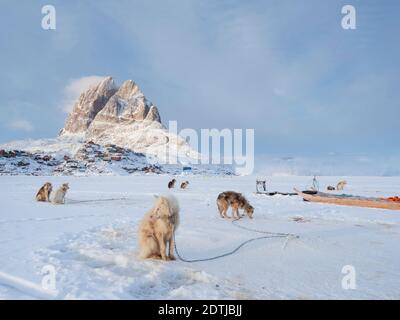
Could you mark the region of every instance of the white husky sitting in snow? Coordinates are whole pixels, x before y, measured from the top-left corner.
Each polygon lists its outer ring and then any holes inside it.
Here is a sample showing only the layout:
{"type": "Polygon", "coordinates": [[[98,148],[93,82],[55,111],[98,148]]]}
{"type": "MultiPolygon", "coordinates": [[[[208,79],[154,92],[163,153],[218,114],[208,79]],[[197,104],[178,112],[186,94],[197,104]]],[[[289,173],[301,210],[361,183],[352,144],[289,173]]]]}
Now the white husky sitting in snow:
{"type": "Polygon", "coordinates": [[[336,190],[340,191],[344,190],[345,185],[346,187],[347,181],[345,180],[341,180],[343,181],[339,181],[337,185],[336,190]]]}
{"type": "Polygon", "coordinates": [[[54,196],[52,196],[51,202],[54,204],[65,204],[65,196],[69,187],[68,183],[65,183],[60,186],[60,188],[55,192],[54,196]]]}
{"type": "Polygon", "coordinates": [[[164,195],[162,196],[156,196],[156,201],[154,207],[146,213],[139,228],[139,257],[143,259],[152,258],[166,260],[175,260],[174,253],[174,234],[179,224],[179,205],[177,199],[171,195],[164,195]],[[168,249],[168,255],[165,253],[168,249]]]}

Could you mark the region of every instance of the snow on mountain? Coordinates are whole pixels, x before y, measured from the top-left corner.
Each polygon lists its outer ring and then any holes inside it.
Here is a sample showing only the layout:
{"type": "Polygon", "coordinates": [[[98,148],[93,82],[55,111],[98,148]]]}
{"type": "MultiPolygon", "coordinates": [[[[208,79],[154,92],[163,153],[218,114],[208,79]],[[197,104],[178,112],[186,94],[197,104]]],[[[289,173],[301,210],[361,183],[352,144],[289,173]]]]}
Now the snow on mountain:
{"type": "Polygon", "coordinates": [[[70,133],[85,133],[91,123],[98,113],[98,112],[102,110],[104,106],[111,97],[116,91],[116,86],[114,81],[111,77],[107,77],[95,86],[90,88],[81,94],[72,111],[68,117],[64,128],[61,130],[60,135],[70,133]]]}
{"type": "Polygon", "coordinates": [[[105,104],[103,108],[99,111],[88,129],[91,135],[94,136],[110,127],[113,127],[117,124],[128,124],[140,121],[152,121],[161,122],[161,121],[157,108],[148,101],[139,88],[132,80],[126,80],[109,100],[105,104]],[[150,108],[153,111],[150,113],[150,108]]]}
{"type": "MultiPolygon", "coordinates": [[[[10,150],[0,149],[0,175],[29,175],[38,176],[67,175],[82,176],[105,175],[123,175],[148,173],[155,174],[171,174],[175,175],[182,174],[182,166],[178,164],[166,164],[161,165],[148,159],[144,154],[134,152],[128,149],[122,148],[112,144],[108,144],[104,146],[89,141],[89,142],[66,145],[66,148],[62,148],[55,142],[44,146],[43,151],[37,145],[34,152],[19,150],[12,148],[10,150]]],[[[232,175],[232,170],[231,166],[199,165],[191,165],[191,174],[214,175],[232,175]]],[[[22,150],[25,143],[19,142],[22,150]]],[[[32,148],[27,148],[27,150],[32,150],[32,148]]]]}
{"type": "Polygon", "coordinates": [[[107,77],[96,86],[91,88],[82,94],[68,118],[64,127],[61,131],[60,136],[69,136],[78,133],[83,134],[86,140],[94,142],[101,145],[112,144],[144,154],[158,157],[160,161],[166,162],[167,157],[178,154],[189,159],[199,159],[200,155],[187,144],[185,140],[169,132],[161,122],[161,118],[157,107],[147,99],[136,83],[131,80],[126,80],[118,89],[112,77],[107,77]]]}
{"type": "Polygon", "coordinates": [[[0,145],[0,149],[7,150],[18,150],[25,151],[31,153],[45,153],[50,155],[54,155],[58,154],[72,156],[76,153],[84,142],[84,136],[77,134],[75,135],[67,135],[55,138],[32,140],[34,139],[21,140],[13,141],[0,145]]]}
{"type": "MultiPolygon", "coordinates": [[[[118,88],[111,76],[107,77],[81,94],[58,137],[53,139],[29,140],[11,142],[0,146],[0,175],[16,174],[37,175],[80,175],[103,174],[114,175],[129,174],[137,172],[178,174],[182,172],[182,167],[200,158],[200,154],[193,150],[185,140],[177,135],[169,132],[161,122],[161,118],[157,107],[148,101],[136,83],[130,79],[126,81],[118,88]]],[[[230,166],[197,165],[192,167],[192,173],[213,174],[232,174],[233,170],[230,166]]]]}

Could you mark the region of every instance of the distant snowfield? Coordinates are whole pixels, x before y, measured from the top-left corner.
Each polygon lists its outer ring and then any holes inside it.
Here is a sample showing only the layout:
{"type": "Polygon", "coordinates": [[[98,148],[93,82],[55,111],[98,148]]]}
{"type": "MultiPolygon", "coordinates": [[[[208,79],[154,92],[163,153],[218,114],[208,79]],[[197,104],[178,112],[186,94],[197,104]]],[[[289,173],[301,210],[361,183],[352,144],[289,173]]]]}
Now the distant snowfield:
{"type": "MultiPolygon", "coordinates": [[[[307,299],[351,298],[371,299],[400,298],[400,212],[360,208],[342,207],[304,202],[298,197],[254,195],[255,177],[181,177],[177,181],[190,179],[189,190],[173,190],[181,204],[181,224],[176,235],[179,252],[187,259],[205,258],[231,251],[242,242],[261,235],[235,227],[218,216],[215,200],[220,191],[236,190],[245,194],[255,208],[254,220],[242,219],[239,225],[266,231],[299,234],[299,239],[286,240],[281,238],[260,240],[249,243],[233,255],[213,261],[190,263],[180,262],[141,261],[136,258],[137,242],[136,230],[143,215],[153,205],[153,194],[165,192],[169,176],[147,176],[59,177],[0,176],[0,298],[34,299],[45,298],[72,299],[307,299]],[[71,187],[65,206],[34,202],[35,191],[46,181],[50,181],[57,186],[63,182],[69,182],[71,187]],[[40,289],[42,267],[52,265],[56,272],[56,293],[40,289]],[[356,290],[342,289],[342,267],[350,264],[356,269],[356,290]]],[[[400,193],[400,177],[346,177],[349,183],[346,193],[374,196],[392,196],[400,193]]],[[[269,190],[291,191],[293,187],[304,188],[311,184],[311,177],[271,177],[268,182],[269,190]]],[[[318,180],[322,188],[335,183],[343,177],[323,177],[318,180]]]]}
{"type": "Polygon", "coordinates": [[[35,139],[19,140],[13,141],[6,143],[0,145],[0,149],[11,150],[23,150],[29,152],[39,152],[51,154],[56,154],[60,153],[63,155],[67,154],[68,155],[73,156],[83,144],[84,140],[83,135],[71,135],[67,136],[45,139],[35,139]]]}

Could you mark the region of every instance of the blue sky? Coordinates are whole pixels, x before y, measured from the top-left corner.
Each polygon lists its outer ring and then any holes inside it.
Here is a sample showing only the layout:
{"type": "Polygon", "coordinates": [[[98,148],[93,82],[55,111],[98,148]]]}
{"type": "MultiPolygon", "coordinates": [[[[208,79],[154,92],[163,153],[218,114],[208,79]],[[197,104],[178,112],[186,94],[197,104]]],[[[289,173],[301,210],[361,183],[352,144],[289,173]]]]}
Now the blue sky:
{"type": "Polygon", "coordinates": [[[66,118],[65,108],[81,85],[96,77],[111,75],[119,83],[129,78],[136,81],[148,99],[158,106],[163,120],[177,120],[180,128],[255,128],[256,152],[262,154],[302,155],[347,154],[399,154],[400,120],[400,94],[398,79],[400,72],[400,4],[397,0],[323,1],[318,0],[208,1],[20,1],[3,0],[0,15],[0,143],[16,139],[54,137],[62,127],[66,118]],[[55,5],[57,15],[57,30],[45,31],[41,28],[41,7],[46,4],[55,5]],[[346,4],[353,4],[357,11],[357,30],[341,29],[341,7],[346,4]]]}

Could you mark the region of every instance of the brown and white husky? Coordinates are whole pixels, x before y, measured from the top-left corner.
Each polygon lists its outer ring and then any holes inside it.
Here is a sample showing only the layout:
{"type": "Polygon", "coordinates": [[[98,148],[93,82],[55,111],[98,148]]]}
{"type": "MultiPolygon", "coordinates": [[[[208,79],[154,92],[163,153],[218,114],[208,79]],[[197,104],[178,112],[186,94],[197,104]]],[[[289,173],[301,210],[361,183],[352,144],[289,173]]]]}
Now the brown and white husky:
{"type": "Polygon", "coordinates": [[[227,215],[227,211],[230,206],[232,207],[232,214],[233,218],[239,219],[241,217],[239,213],[239,209],[243,209],[249,218],[253,218],[254,209],[249,203],[245,197],[241,194],[233,191],[227,191],[219,194],[217,200],[217,204],[219,212],[222,218],[231,218],[227,215]]]}
{"type": "Polygon", "coordinates": [[[36,199],[37,201],[48,202],[50,201],[50,194],[52,191],[52,185],[50,182],[46,182],[39,190],[36,195],[36,199]]]}

